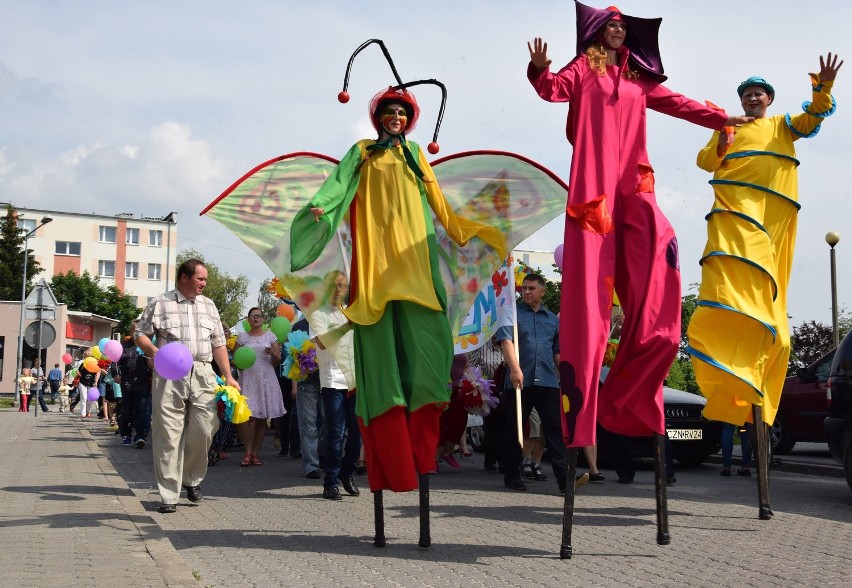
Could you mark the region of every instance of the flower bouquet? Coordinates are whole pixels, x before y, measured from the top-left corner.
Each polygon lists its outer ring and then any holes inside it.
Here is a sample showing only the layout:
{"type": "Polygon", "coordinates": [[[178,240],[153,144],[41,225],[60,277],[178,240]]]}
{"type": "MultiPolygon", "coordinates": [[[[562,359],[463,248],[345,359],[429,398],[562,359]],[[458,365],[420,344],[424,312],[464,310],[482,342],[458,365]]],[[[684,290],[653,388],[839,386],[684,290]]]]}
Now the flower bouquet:
{"type": "Polygon", "coordinates": [[[469,414],[485,416],[489,415],[491,410],[499,404],[499,399],[493,395],[493,381],[483,378],[479,367],[468,367],[464,372],[458,386],[460,399],[469,414]]]}
{"type": "Polygon", "coordinates": [[[215,391],[217,406],[220,402],[224,407],[224,418],[229,421],[235,424],[240,424],[248,421],[252,414],[247,403],[247,398],[243,395],[235,388],[231,386],[226,386],[221,378],[217,376],[217,383],[219,384],[215,391]]]}
{"type": "Polygon", "coordinates": [[[316,354],[316,346],[310,339],[307,333],[303,331],[291,331],[284,346],[284,360],[282,364],[281,371],[282,376],[286,377],[294,381],[302,381],[306,379],[308,375],[318,369],[316,354]]]}

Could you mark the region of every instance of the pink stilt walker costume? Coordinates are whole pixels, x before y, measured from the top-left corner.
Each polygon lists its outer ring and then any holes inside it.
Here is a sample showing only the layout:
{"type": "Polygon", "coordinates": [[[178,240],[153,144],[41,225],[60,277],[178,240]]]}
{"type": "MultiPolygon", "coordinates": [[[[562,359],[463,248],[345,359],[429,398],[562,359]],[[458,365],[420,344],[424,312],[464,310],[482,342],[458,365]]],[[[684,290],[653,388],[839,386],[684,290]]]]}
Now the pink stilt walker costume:
{"type": "Polygon", "coordinates": [[[646,112],[648,108],[718,131],[726,124],[727,115],[665,88],[657,38],[661,19],[643,19],[622,14],[617,8],[597,9],[577,3],[577,57],[554,75],[547,66],[546,45],[536,38],[527,75],[540,97],[551,102],[570,102],[567,135],[573,147],[564,239],[565,258],[560,319],[560,375],[563,400],[567,397],[567,443],[572,447],[594,445],[596,418],[607,430],[626,435],[665,434],[661,385],[676,354],[680,333],[681,292],[677,242],[673,229],[656,204],[653,171],[646,148],[646,112]],[[619,350],[598,401],[598,384],[610,323],[614,288],[626,314],[619,350]]]}

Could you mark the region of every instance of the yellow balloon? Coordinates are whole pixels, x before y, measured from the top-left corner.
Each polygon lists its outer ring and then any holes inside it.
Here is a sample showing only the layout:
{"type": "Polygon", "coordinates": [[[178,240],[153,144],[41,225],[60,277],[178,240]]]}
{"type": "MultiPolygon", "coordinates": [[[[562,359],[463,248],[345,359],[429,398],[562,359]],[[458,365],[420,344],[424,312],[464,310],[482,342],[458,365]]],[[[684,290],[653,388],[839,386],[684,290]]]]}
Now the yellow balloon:
{"type": "Polygon", "coordinates": [[[103,358],[103,356],[98,346],[94,346],[90,348],[91,355],[97,360],[99,360],[103,358]]]}
{"type": "Polygon", "coordinates": [[[91,373],[98,373],[99,369],[97,360],[93,357],[87,357],[83,362],[83,366],[85,370],[91,373]]]}

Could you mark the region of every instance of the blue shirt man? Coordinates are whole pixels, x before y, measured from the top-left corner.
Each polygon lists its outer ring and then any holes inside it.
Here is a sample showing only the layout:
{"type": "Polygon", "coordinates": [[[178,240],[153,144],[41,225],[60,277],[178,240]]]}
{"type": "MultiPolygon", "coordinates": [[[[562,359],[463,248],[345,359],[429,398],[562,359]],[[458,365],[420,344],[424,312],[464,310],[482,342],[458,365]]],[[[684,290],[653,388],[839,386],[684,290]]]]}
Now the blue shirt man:
{"type": "Polygon", "coordinates": [[[511,327],[501,327],[496,334],[495,340],[500,343],[508,369],[506,387],[510,389],[502,398],[507,412],[507,425],[504,432],[501,464],[503,469],[505,486],[514,490],[525,490],[526,486],[519,476],[522,454],[515,429],[517,405],[513,389],[521,387],[521,408],[522,423],[527,420],[533,408],[537,411],[541,420],[542,431],[551,459],[554,474],[561,492],[565,490],[567,471],[567,452],[562,433],[561,398],[556,367],[559,363],[558,320],[555,314],[541,305],[546,289],[546,281],[541,275],[531,274],[524,278],[521,291],[522,301],[517,304],[518,352],[516,356],[511,327]]]}
{"type": "Polygon", "coordinates": [[[51,392],[51,396],[55,402],[58,395],[59,389],[63,376],[63,372],[59,368],[59,364],[57,363],[54,368],[49,371],[47,379],[51,392]]]}

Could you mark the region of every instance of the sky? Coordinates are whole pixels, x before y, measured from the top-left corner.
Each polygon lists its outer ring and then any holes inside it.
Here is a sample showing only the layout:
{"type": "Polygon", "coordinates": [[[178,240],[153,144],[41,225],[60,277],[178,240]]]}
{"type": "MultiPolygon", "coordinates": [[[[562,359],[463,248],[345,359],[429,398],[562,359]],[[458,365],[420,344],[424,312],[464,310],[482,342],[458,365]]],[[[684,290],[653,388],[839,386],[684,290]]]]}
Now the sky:
{"type": "MultiPolygon", "coordinates": [[[[441,156],[476,149],[508,150],[539,162],[567,181],[571,151],[564,134],[567,105],[542,102],[526,80],[527,42],[537,35],[547,40],[554,70],[573,59],[575,43],[574,3],[567,1],[432,0],[418,3],[188,0],[179,2],[0,0],[0,201],[52,210],[157,216],[177,212],[179,249],[195,248],[224,271],[251,279],[249,306],[263,279],[273,276],[260,259],[217,222],[198,213],[243,174],[260,163],[289,152],[312,151],[340,158],[356,140],[374,136],[366,112],[371,97],[394,80],[377,45],[362,52],[354,64],[346,106],[337,101],[349,55],[369,38],[383,38],[404,80],[437,78],[447,86],[449,97],[440,135],[441,156]]],[[[768,114],[797,113],[810,95],[808,72],[819,71],[819,56],[830,51],[852,58],[852,40],[845,24],[852,21],[852,4],[837,2],[822,20],[791,0],[740,2],[720,0],[712,4],[661,0],[621,0],[617,6],[630,16],[663,17],[659,40],[669,88],[698,100],[710,100],[732,113],[741,114],[736,86],[749,75],[761,75],[776,87],[776,99],[768,114]]],[[[793,327],[810,320],[831,324],[829,248],[824,239],[827,232],[836,230],[839,306],[852,308],[852,159],[850,113],[846,106],[852,62],[841,68],[834,90],[839,106],[814,139],[798,141],[800,214],[797,245],[789,293],[789,311],[793,327]]],[[[657,200],[678,234],[684,294],[696,291],[706,233],[704,217],[713,202],[708,174],[695,166],[695,156],[710,138],[710,130],[648,111],[649,152],[656,177],[657,200]]],[[[415,91],[423,113],[412,140],[429,143],[440,98],[433,86],[415,91]]],[[[523,243],[522,248],[552,251],[561,241],[563,216],[523,243]]]]}

